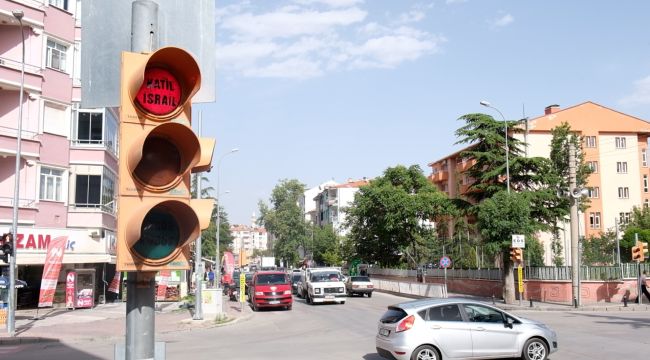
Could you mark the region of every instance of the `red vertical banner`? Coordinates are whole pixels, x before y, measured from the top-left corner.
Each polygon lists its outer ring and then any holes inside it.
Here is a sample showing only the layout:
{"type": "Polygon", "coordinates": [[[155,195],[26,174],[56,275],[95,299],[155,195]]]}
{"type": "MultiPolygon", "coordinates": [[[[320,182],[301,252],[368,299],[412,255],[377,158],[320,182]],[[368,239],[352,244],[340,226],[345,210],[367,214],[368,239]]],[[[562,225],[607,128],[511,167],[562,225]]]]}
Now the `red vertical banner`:
{"type": "Polygon", "coordinates": [[[160,280],[158,284],[156,297],[156,301],[160,301],[165,300],[166,296],[167,285],[171,276],[171,271],[169,270],[161,270],[159,274],[160,276],[160,280]]]}
{"type": "Polygon", "coordinates": [[[66,277],[66,308],[75,308],[75,298],[76,272],[70,270],[66,277]]]}
{"type": "Polygon", "coordinates": [[[118,294],[119,294],[119,286],[121,278],[121,272],[116,271],[114,277],[109,285],[108,291],[111,292],[118,294]]]}
{"type": "Polygon", "coordinates": [[[49,243],[45,260],[39,298],[38,307],[45,307],[53,305],[53,300],[60,271],[68,236],[61,236],[51,240],[49,243]]]}

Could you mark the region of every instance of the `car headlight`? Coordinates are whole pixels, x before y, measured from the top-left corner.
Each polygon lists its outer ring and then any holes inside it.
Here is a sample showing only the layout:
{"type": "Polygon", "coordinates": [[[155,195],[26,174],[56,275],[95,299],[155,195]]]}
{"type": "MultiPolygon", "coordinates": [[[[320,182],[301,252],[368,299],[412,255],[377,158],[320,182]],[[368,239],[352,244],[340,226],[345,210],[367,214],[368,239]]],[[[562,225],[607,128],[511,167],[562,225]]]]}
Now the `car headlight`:
{"type": "Polygon", "coordinates": [[[345,292],[344,291],[344,288],[338,288],[338,292],[341,293],[345,292]]]}
{"type": "Polygon", "coordinates": [[[321,289],[319,288],[315,288],[314,291],[315,294],[319,294],[321,293],[321,289]]]}

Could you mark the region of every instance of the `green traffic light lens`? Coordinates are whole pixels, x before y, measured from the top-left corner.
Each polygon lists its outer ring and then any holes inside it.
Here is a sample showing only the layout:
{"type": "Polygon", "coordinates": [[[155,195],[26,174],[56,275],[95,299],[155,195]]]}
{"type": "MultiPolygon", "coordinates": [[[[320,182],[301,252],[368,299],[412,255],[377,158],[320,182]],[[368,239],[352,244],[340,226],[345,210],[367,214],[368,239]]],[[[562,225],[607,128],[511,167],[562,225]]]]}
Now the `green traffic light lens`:
{"type": "Polygon", "coordinates": [[[164,259],[169,256],[176,250],[180,243],[180,228],[178,222],[174,216],[160,208],[155,208],[147,213],[142,223],[141,230],[141,237],[135,244],[133,248],[141,257],[156,260],[164,259]]]}

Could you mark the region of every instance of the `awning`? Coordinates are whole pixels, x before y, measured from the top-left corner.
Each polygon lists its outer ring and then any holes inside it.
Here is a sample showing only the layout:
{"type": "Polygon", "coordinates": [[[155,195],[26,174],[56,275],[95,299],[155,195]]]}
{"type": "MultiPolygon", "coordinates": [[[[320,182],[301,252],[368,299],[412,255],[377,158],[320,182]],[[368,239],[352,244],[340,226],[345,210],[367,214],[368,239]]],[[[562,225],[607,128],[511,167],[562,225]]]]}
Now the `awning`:
{"type": "MultiPolygon", "coordinates": [[[[62,264],[100,263],[105,263],[116,264],[116,256],[108,254],[86,253],[64,253],[62,264]]],[[[23,253],[25,254],[17,253],[16,260],[18,265],[43,265],[45,261],[45,253],[23,253]]]]}

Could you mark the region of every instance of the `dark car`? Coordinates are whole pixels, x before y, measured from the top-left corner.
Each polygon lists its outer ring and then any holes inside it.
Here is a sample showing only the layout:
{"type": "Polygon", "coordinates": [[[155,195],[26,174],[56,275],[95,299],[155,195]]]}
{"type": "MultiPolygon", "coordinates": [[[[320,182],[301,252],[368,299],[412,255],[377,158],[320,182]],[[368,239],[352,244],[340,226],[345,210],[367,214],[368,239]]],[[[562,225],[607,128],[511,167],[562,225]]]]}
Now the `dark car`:
{"type": "Polygon", "coordinates": [[[256,311],[260,308],[265,308],[280,307],[289,310],[292,308],[293,297],[292,297],[291,282],[288,275],[284,272],[280,271],[259,271],[254,274],[248,290],[248,298],[254,311],[256,311]]]}
{"type": "Polygon", "coordinates": [[[291,275],[291,280],[292,294],[297,294],[298,292],[298,284],[301,280],[301,273],[299,272],[293,272],[291,275]]]}

